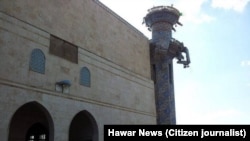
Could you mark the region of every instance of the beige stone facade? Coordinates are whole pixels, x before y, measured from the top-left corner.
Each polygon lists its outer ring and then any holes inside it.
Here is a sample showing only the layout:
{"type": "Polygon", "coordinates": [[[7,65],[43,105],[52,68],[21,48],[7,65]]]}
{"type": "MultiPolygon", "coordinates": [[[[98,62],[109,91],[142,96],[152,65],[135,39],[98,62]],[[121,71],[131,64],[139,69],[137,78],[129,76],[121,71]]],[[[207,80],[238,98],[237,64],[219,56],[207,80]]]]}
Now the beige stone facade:
{"type": "Polygon", "coordinates": [[[0,0],[0,97],[0,133],[1,141],[17,141],[27,139],[27,133],[33,124],[37,123],[41,123],[45,130],[49,132],[46,139],[52,141],[65,141],[77,139],[99,141],[103,141],[103,125],[108,124],[156,124],[154,88],[154,84],[151,78],[149,50],[149,41],[145,36],[98,1],[94,0],[24,0],[20,1],[0,0]],[[77,54],[78,62],[74,63],[50,53],[51,36],[55,36],[65,41],[70,43],[78,48],[77,54]],[[30,69],[31,54],[34,49],[38,49],[42,51],[45,57],[45,69],[44,73],[38,73],[30,69]],[[83,67],[89,68],[90,76],[90,87],[80,85],[80,74],[83,67]],[[69,80],[71,83],[67,93],[56,91],[56,83],[63,80],[69,80]],[[82,119],[90,122],[79,122],[80,125],[87,125],[78,131],[81,135],[70,135],[72,131],[78,129],[77,125],[72,125],[74,121],[80,121],[82,119]],[[86,132],[92,130],[85,136],[80,131],[86,132]]]}

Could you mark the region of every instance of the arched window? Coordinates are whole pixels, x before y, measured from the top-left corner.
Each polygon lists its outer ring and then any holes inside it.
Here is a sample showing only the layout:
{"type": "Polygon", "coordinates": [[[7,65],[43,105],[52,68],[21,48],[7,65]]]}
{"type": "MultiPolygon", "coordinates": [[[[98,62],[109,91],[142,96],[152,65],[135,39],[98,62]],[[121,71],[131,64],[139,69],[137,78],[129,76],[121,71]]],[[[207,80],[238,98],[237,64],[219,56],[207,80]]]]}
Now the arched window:
{"type": "Polygon", "coordinates": [[[44,74],[45,72],[45,56],[41,50],[39,49],[33,49],[31,55],[29,66],[32,71],[44,74]]]}
{"type": "Polygon", "coordinates": [[[83,67],[80,72],[80,84],[84,86],[90,87],[90,72],[88,68],[84,67],[83,67]]]}

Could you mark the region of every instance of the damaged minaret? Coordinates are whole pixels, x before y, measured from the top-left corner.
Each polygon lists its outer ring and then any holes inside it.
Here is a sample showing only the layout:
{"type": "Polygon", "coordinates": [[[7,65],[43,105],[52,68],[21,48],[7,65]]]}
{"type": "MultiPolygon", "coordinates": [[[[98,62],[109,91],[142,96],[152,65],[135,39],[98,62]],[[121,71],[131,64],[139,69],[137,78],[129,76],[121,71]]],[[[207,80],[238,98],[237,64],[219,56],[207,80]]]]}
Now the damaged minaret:
{"type": "Polygon", "coordinates": [[[175,107],[174,89],[173,72],[173,65],[172,61],[175,57],[178,61],[176,62],[184,65],[184,68],[188,67],[190,60],[188,50],[182,43],[172,38],[172,30],[175,31],[174,26],[182,24],[178,21],[181,14],[177,9],[171,6],[157,6],[159,7],[154,7],[148,10],[148,13],[144,19],[144,21],[149,30],[152,31],[152,39],[150,45],[151,60],[152,70],[152,78],[155,82],[155,94],[156,104],[157,120],[157,124],[176,124],[175,107]],[[182,54],[185,53],[185,56],[182,54]]]}

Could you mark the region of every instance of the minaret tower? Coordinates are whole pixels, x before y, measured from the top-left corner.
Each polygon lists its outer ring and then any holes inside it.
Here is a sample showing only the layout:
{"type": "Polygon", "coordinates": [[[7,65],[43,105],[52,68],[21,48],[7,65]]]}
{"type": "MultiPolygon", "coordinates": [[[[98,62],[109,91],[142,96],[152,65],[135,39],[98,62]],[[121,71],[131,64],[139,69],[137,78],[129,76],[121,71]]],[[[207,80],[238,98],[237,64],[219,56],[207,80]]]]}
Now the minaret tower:
{"type": "Polygon", "coordinates": [[[152,73],[152,78],[155,83],[155,94],[156,104],[157,120],[157,124],[176,124],[175,104],[174,91],[173,65],[172,61],[175,57],[178,61],[176,62],[184,65],[184,68],[188,67],[190,62],[188,50],[182,43],[172,38],[172,30],[175,31],[174,27],[176,24],[181,25],[178,20],[181,14],[177,9],[171,6],[158,6],[152,8],[148,10],[148,13],[144,19],[144,21],[149,30],[152,31],[152,38],[150,44],[151,61],[152,73]],[[186,54],[185,58],[181,53],[185,53],[186,54]]]}

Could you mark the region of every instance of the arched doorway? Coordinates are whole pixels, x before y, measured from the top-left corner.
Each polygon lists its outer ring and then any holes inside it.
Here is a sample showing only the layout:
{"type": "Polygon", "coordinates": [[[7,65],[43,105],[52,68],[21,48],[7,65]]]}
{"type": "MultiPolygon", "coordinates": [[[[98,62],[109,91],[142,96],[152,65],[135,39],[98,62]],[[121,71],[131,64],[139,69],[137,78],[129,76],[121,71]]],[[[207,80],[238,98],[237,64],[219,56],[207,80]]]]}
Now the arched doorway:
{"type": "Polygon", "coordinates": [[[81,111],[74,117],[71,123],[69,131],[69,141],[75,141],[79,140],[84,141],[98,141],[98,129],[97,124],[95,120],[91,114],[89,112],[85,111],[81,111]]]}
{"type": "Polygon", "coordinates": [[[25,104],[18,109],[14,114],[11,120],[9,130],[9,136],[8,141],[53,141],[54,129],[52,118],[48,112],[43,106],[36,102],[31,102],[25,104]]]}

